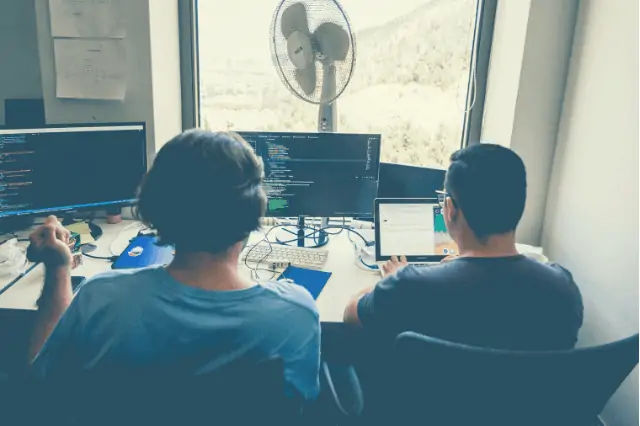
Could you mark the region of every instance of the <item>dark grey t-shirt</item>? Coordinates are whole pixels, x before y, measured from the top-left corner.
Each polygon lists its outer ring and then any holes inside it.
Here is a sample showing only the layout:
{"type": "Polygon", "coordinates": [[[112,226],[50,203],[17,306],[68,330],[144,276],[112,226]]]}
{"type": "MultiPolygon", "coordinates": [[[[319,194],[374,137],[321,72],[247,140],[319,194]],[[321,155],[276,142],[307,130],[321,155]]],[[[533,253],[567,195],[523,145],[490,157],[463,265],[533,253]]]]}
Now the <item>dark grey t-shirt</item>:
{"type": "Polygon", "coordinates": [[[542,263],[522,255],[502,258],[459,258],[450,262],[425,268],[408,266],[382,280],[373,291],[362,298],[358,305],[358,315],[365,329],[372,330],[377,337],[392,339],[402,331],[411,331],[446,340],[478,346],[518,350],[543,350],[566,349],[574,347],[583,318],[583,307],[581,295],[569,272],[559,265],[542,263]]]}

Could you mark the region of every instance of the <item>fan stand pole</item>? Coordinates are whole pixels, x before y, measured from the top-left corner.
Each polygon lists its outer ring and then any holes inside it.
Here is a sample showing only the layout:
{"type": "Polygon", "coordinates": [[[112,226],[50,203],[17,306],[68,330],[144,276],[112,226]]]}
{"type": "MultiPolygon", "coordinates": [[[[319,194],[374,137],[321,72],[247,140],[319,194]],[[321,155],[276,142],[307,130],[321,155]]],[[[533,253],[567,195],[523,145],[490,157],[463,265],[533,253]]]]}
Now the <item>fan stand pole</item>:
{"type": "MultiPolygon", "coordinates": [[[[334,99],[330,102],[320,104],[318,114],[318,132],[325,133],[332,133],[337,131],[337,105],[335,100],[336,90],[336,70],[335,63],[323,61],[323,68],[322,99],[334,99]]],[[[328,242],[329,237],[326,232],[320,230],[317,247],[325,246],[328,242]]],[[[330,220],[326,217],[321,218],[320,229],[326,229],[330,220]]]]}

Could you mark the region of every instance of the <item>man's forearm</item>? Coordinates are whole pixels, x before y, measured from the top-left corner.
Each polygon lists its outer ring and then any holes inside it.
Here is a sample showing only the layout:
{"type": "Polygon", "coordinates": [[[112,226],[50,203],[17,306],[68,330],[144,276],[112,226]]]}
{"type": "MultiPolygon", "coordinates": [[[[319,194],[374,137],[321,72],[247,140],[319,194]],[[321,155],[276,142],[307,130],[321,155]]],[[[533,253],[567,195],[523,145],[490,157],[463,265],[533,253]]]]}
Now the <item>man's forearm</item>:
{"type": "Polygon", "coordinates": [[[361,298],[366,294],[370,293],[374,290],[375,286],[366,287],[355,295],[348,304],[343,315],[343,319],[345,323],[356,324],[360,325],[360,322],[357,311],[358,303],[361,298]]]}
{"type": "Polygon", "coordinates": [[[32,335],[29,356],[32,361],[40,350],[67,308],[70,304],[73,297],[71,286],[71,272],[69,267],[60,267],[58,268],[47,268],[45,271],[45,280],[41,296],[38,301],[38,309],[35,326],[32,335]]]}

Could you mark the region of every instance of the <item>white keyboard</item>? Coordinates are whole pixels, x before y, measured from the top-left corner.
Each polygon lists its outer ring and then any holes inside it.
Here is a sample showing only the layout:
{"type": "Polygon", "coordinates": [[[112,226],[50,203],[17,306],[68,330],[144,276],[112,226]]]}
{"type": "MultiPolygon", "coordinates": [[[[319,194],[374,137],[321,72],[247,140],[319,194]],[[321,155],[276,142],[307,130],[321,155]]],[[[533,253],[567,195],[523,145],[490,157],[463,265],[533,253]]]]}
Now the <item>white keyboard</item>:
{"type": "Polygon", "coordinates": [[[241,261],[260,263],[266,264],[275,269],[281,269],[286,263],[303,268],[321,270],[324,266],[328,256],[328,250],[287,246],[275,244],[269,245],[265,243],[259,243],[258,245],[246,248],[241,257],[241,261]]]}

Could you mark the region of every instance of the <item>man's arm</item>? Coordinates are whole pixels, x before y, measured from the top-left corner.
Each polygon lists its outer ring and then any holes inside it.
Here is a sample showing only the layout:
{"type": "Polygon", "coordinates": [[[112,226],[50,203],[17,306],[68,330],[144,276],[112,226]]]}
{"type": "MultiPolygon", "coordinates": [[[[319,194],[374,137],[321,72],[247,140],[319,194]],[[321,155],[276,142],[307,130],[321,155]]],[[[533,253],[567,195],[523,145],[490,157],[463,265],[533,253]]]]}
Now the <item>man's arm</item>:
{"type": "Polygon", "coordinates": [[[73,297],[71,285],[71,266],[72,256],[68,246],[69,238],[69,233],[60,223],[56,217],[50,216],[45,220],[44,224],[36,229],[30,236],[30,246],[27,252],[29,259],[36,262],[43,262],[45,266],[45,280],[41,296],[38,301],[38,311],[30,345],[29,356],[31,361],[36,357],[51,334],[56,325],[70,304],[73,297]]]}
{"type": "Polygon", "coordinates": [[[362,290],[355,295],[348,304],[344,312],[343,319],[345,323],[355,325],[362,325],[359,318],[358,313],[358,304],[360,300],[364,295],[368,294],[374,290],[375,286],[371,286],[373,287],[368,287],[362,290]]]}
{"type": "MultiPolygon", "coordinates": [[[[363,289],[355,295],[347,305],[343,317],[343,321],[346,323],[356,325],[362,325],[361,321],[358,315],[358,305],[362,297],[372,292],[376,288],[374,286],[363,289]]],[[[407,265],[407,261],[405,256],[398,257],[392,256],[391,260],[387,261],[383,266],[382,264],[383,275],[387,276],[394,273],[401,268],[407,265]]]]}
{"type": "Polygon", "coordinates": [[[56,325],[72,301],[73,296],[71,288],[71,275],[70,268],[66,267],[46,268],[45,275],[45,280],[42,294],[38,301],[38,311],[30,345],[29,358],[32,361],[41,350],[45,342],[51,334],[56,325]]]}

